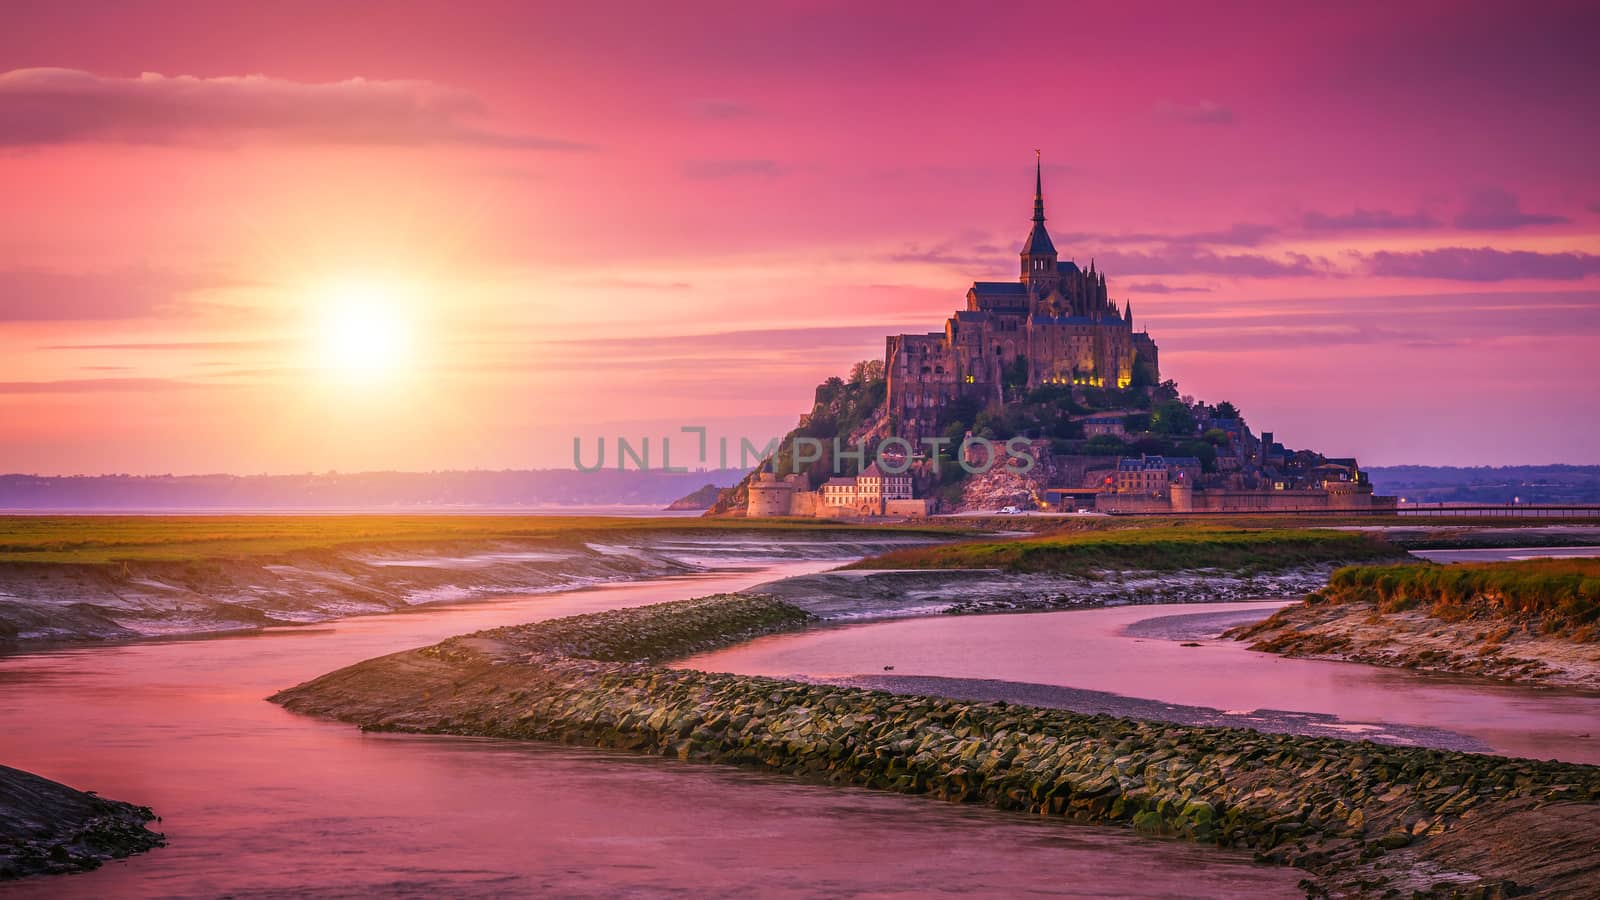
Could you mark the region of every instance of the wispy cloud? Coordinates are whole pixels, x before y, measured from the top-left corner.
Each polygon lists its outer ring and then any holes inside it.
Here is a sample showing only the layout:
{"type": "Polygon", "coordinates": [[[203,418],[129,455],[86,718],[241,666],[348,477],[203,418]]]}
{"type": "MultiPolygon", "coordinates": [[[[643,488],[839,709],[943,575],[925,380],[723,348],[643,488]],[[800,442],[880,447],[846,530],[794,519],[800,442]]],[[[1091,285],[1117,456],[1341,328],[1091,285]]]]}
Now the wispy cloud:
{"type": "Polygon", "coordinates": [[[475,123],[486,110],[476,95],[425,81],[351,79],[337,82],[307,83],[255,75],[204,78],[146,73],[130,78],[109,77],[66,68],[29,68],[0,73],[0,145],[24,146],[82,142],[155,144],[263,140],[335,144],[380,145],[470,144],[524,149],[569,151],[591,149],[585,144],[551,137],[495,131],[475,123]]]}
{"type": "Polygon", "coordinates": [[[1510,230],[1531,226],[1565,224],[1570,221],[1567,217],[1558,215],[1533,213],[1523,211],[1517,196],[1503,189],[1490,188],[1477,191],[1468,196],[1464,209],[1453,221],[1457,228],[1472,230],[1510,230]]]}
{"type": "Polygon", "coordinates": [[[681,169],[687,177],[697,179],[715,179],[745,177],[776,177],[788,174],[791,170],[786,166],[772,159],[751,158],[747,159],[716,159],[688,160],[682,164],[681,169]]]}
{"type": "Polygon", "coordinates": [[[1425,278],[1480,282],[1490,282],[1525,279],[1532,280],[1576,280],[1600,273],[1600,255],[1577,252],[1546,253],[1520,250],[1501,250],[1489,247],[1470,248],[1449,247],[1409,252],[1380,251],[1364,257],[1370,274],[1387,277],[1425,278]]]}
{"type": "Polygon", "coordinates": [[[698,98],[689,104],[690,109],[697,117],[713,120],[730,120],[757,117],[760,113],[759,109],[753,105],[742,101],[725,98],[698,98]]]}
{"type": "Polygon", "coordinates": [[[1288,253],[1277,256],[1252,253],[1220,253],[1190,245],[1173,245],[1150,251],[1115,251],[1099,255],[1100,266],[1107,272],[1128,275],[1183,275],[1202,274],[1235,277],[1272,278],[1336,275],[1326,261],[1295,253],[1288,253]]]}
{"type": "Polygon", "coordinates": [[[1209,100],[1182,103],[1168,100],[1157,104],[1153,112],[1159,120],[1208,125],[1228,125],[1234,123],[1234,114],[1231,108],[1209,100]]]}
{"type": "Polygon", "coordinates": [[[1367,209],[1358,207],[1349,212],[1332,214],[1315,211],[1308,212],[1302,217],[1301,225],[1307,232],[1335,232],[1421,230],[1435,227],[1440,223],[1425,212],[1398,213],[1385,209],[1367,209]]]}
{"type": "Polygon", "coordinates": [[[119,320],[178,315],[194,311],[195,306],[186,295],[196,291],[239,285],[238,281],[220,276],[139,268],[104,272],[78,273],[33,269],[0,270],[0,321],[58,321],[119,320]]]}
{"type": "Polygon", "coordinates": [[[206,387],[198,384],[171,379],[151,378],[95,378],[91,379],[69,379],[46,381],[22,381],[0,382],[0,394],[52,394],[71,393],[148,392],[183,390],[206,387]]]}
{"type": "Polygon", "coordinates": [[[1211,292],[1210,288],[1193,286],[1171,285],[1161,282],[1135,282],[1127,285],[1126,289],[1135,293],[1157,294],[1206,293],[1211,292]]]}

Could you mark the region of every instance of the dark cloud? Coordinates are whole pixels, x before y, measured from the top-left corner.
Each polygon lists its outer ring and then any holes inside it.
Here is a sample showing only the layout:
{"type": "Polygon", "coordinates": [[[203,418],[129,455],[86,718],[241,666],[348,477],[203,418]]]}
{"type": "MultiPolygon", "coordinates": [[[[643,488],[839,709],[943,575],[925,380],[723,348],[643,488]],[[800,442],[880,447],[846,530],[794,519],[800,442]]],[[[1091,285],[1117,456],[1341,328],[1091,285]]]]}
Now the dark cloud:
{"type": "Polygon", "coordinates": [[[1126,290],[1135,293],[1159,294],[1196,293],[1209,293],[1211,288],[1173,285],[1166,284],[1161,282],[1135,282],[1127,285],[1126,290]]]}
{"type": "Polygon", "coordinates": [[[1251,253],[1235,254],[1219,253],[1189,245],[1172,245],[1147,252],[1131,252],[1115,251],[1098,255],[1098,265],[1104,272],[1125,275],[1178,275],[1205,274],[1235,277],[1275,278],[1325,275],[1332,274],[1326,262],[1302,254],[1290,253],[1277,257],[1251,253]]]}
{"type": "Polygon", "coordinates": [[[236,285],[240,282],[218,277],[143,269],[96,273],[70,273],[31,269],[0,270],[0,321],[118,320],[170,316],[192,311],[195,307],[185,296],[195,291],[236,285]]]}
{"type": "Polygon", "coordinates": [[[1531,226],[1564,224],[1570,221],[1567,217],[1557,215],[1522,212],[1517,196],[1501,189],[1490,188],[1477,191],[1468,196],[1464,209],[1453,221],[1457,228],[1472,230],[1509,230],[1531,226]]]}
{"type": "Polygon", "coordinates": [[[775,177],[788,174],[789,168],[774,160],[768,159],[750,158],[752,159],[718,159],[685,161],[681,167],[684,174],[688,177],[696,179],[714,179],[744,177],[775,177]]]}
{"type": "Polygon", "coordinates": [[[1163,101],[1154,108],[1155,117],[1162,120],[1195,124],[1218,125],[1231,125],[1234,121],[1234,114],[1230,108],[1208,100],[1189,103],[1179,103],[1171,101],[1163,101]]]}
{"type": "Polygon", "coordinates": [[[1308,232],[1336,232],[1386,230],[1421,230],[1436,227],[1439,223],[1425,212],[1397,213],[1384,209],[1365,209],[1359,207],[1347,213],[1330,214],[1314,211],[1306,213],[1302,218],[1301,225],[1308,232]]]}
{"type": "Polygon", "coordinates": [[[474,95],[423,81],[350,79],[342,82],[302,83],[256,75],[203,78],[146,73],[134,78],[105,77],[70,68],[15,69],[0,75],[0,145],[37,145],[92,141],[147,144],[264,139],[337,144],[414,145],[456,143],[539,150],[583,150],[587,145],[547,137],[496,132],[472,124],[485,110],[474,95]]]}
{"type": "Polygon", "coordinates": [[[1137,232],[1119,233],[1075,232],[1052,233],[1054,240],[1060,245],[1122,246],[1154,244],[1187,245],[1203,244],[1254,247],[1279,234],[1281,230],[1276,226],[1259,223],[1236,223],[1221,229],[1185,232],[1137,232]]]}
{"type": "Polygon", "coordinates": [[[1408,252],[1382,251],[1365,256],[1365,261],[1370,273],[1379,276],[1441,279],[1480,282],[1491,282],[1520,279],[1543,280],[1575,280],[1600,273],[1600,255],[1577,252],[1544,253],[1518,250],[1506,251],[1488,247],[1472,248],[1451,247],[1408,252]]]}

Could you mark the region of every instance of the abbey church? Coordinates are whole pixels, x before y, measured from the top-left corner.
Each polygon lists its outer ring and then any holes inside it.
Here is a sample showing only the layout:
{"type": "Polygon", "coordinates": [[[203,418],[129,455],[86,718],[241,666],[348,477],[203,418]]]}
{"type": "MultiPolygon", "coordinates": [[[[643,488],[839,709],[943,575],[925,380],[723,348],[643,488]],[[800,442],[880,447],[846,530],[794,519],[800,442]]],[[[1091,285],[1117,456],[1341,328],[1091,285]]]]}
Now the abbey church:
{"type": "Polygon", "coordinates": [[[1048,384],[1123,388],[1160,381],[1156,345],[1146,333],[1134,331],[1131,303],[1120,311],[1108,295],[1105,273],[1061,261],[1046,229],[1040,165],[1037,169],[1032,227],[1021,250],[1018,282],[975,282],[967,292],[966,307],[947,319],[943,332],[888,336],[884,369],[888,379],[888,413],[899,421],[898,434],[911,440],[936,433],[942,408],[959,397],[970,397],[984,403],[1003,402],[1005,385],[1030,388],[1048,384]]]}

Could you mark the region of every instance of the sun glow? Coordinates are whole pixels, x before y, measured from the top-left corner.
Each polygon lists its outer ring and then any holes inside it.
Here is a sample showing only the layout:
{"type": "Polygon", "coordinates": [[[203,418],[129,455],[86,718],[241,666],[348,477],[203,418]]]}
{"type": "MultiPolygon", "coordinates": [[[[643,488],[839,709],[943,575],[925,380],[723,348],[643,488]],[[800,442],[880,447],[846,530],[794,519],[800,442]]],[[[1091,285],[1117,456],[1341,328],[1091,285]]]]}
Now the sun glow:
{"type": "Polygon", "coordinates": [[[327,287],[317,298],[318,365],[350,381],[374,381],[391,379],[403,373],[412,361],[414,350],[412,312],[407,291],[392,285],[370,281],[348,281],[327,287]]]}

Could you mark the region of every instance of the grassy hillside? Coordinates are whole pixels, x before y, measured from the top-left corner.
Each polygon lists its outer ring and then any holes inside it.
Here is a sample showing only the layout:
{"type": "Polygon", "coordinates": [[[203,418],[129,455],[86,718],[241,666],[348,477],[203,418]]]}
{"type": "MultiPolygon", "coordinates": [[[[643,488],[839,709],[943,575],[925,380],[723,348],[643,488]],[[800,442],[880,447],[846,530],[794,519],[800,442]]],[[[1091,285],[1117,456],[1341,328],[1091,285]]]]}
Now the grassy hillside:
{"type": "Polygon", "coordinates": [[[1556,559],[1448,565],[1426,564],[1348,567],[1335,572],[1326,591],[1311,597],[1310,602],[1373,603],[1381,613],[1423,607],[1433,617],[1448,621],[1480,620],[1493,621],[1583,641],[1600,639],[1600,559],[1556,559]]]}
{"type": "Polygon", "coordinates": [[[1054,533],[1040,536],[1000,540],[970,541],[890,552],[852,564],[855,568],[891,569],[994,568],[1017,572],[1057,572],[1084,573],[1099,569],[1174,570],[1204,568],[1280,568],[1317,563],[1396,559],[1405,555],[1401,549],[1366,534],[1304,529],[1247,530],[1235,528],[1200,526],[1054,533]]]}

